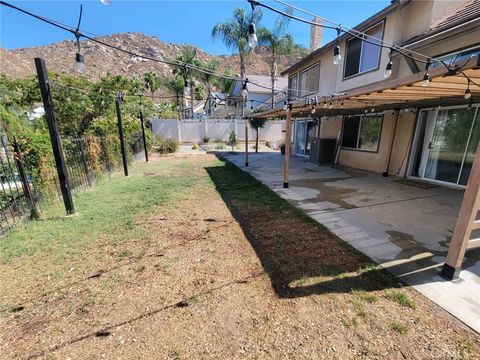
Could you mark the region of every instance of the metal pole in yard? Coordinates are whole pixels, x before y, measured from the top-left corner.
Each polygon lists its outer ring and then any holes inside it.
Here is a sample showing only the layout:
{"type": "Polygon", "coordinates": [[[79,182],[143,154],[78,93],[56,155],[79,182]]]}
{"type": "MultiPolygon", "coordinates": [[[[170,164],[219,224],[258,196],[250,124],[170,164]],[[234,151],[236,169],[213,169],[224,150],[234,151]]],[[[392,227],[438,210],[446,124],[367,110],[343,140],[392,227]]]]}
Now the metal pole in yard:
{"type": "Polygon", "coordinates": [[[291,129],[291,117],[292,107],[290,103],[289,105],[288,103],[286,112],[287,114],[286,128],[285,135],[285,144],[284,167],[284,175],[283,188],[288,188],[289,186],[288,180],[289,170],[290,145],[291,129]]]}
{"type": "Polygon", "coordinates": [[[13,143],[14,151],[16,155],[15,159],[20,179],[22,184],[23,190],[28,202],[30,209],[31,219],[39,219],[39,214],[35,202],[33,198],[24,167],[23,159],[16,137],[13,137],[13,143]]]}
{"type": "Polygon", "coordinates": [[[56,120],[55,111],[50,90],[48,75],[45,62],[42,58],[35,58],[35,62],[39,84],[43,101],[45,114],[49,131],[54,157],[62,194],[67,214],[72,214],[75,212],[67,170],[61,144],[61,141],[56,120]]]}
{"type": "Polygon", "coordinates": [[[140,110],[139,113],[139,115],[141,123],[142,133],[145,156],[145,159],[148,164],[148,155],[147,144],[146,140],[145,127],[143,115],[142,110],[140,110]]]}
{"type": "Polygon", "coordinates": [[[128,170],[127,156],[126,153],[124,136],[122,118],[120,106],[120,103],[122,99],[122,95],[121,92],[117,92],[116,101],[115,99],[116,104],[116,108],[119,134],[121,149],[123,164],[124,171],[124,175],[127,176],[129,175],[128,170]]]}

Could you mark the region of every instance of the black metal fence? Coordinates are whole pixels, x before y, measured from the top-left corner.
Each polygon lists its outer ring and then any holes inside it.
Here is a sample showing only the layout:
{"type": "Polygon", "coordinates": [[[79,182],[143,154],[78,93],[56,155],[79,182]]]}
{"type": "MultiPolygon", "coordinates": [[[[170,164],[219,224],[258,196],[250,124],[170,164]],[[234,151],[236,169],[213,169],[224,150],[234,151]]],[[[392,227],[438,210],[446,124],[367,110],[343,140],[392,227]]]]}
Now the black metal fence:
{"type": "MultiPolygon", "coordinates": [[[[21,146],[14,147],[14,139],[10,139],[0,130],[0,234],[6,230],[14,224],[25,221],[37,215],[37,205],[48,198],[52,199],[52,194],[55,201],[60,200],[60,186],[53,162],[50,167],[41,170],[29,168],[25,169],[21,146]],[[22,183],[22,171],[24,175],[22,183]]],[[[93,136],[73,137],[62,137],[62,148],[71,190],[75,192],[87,189],[92,186],[103,176],[109,176],[123,165],[118,136],[110,135],[102,137],[93,136]]],[[[133,141],[129,142],[127,148],[129,161],[139,161],[144,159],[142,133],[134,136],[133,141]]]]}
{"type": "Polygon", "coordinates": [[[18,222],[23,221],[28,218],[30,209],[29,200],[25,196],[25,190],[23,187],[19,169],[19,163],[21,160],[14,152],[12,144],[4,133],[0,131],[0,219],[0,233],[2,233],[12,225],[18,222]]]}

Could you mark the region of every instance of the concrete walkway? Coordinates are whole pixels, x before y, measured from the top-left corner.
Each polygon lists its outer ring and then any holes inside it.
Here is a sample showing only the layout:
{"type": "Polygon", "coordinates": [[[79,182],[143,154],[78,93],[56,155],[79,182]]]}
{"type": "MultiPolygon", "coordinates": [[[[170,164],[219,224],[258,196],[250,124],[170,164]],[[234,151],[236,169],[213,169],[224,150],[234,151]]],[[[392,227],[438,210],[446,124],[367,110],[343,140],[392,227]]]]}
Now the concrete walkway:
{"type": "Polygon", "coordinates": [[[443,187],[423,188],[398,182],[401,178],[387,177],[358,170],[316,165],[298,157],[291,157],[290,165],[289,189],[283,189],[283,157],[278,153],[250,154],[248,169],[244,165],[244,155],[225,155],[232,162],[255,177],[291,203],[304,211],[335,234],[408,283],[450,313],[480,333],[480,249],[468,252],[460,278],[455,281],[446,281],[439,275],[448,249],[462,197],[463,191],[443,187]]]}

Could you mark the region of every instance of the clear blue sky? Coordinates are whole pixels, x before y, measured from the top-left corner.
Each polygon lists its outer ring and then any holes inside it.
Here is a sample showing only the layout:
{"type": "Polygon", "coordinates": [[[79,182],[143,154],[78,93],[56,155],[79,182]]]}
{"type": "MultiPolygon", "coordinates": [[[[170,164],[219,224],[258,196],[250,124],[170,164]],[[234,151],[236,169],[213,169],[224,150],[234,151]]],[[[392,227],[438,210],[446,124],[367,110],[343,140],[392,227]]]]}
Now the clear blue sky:
{"type": "MultiPolygon", "coordinates": [[[[5,0],[15,5],[66,24],[76,26],[80,3],[83,3],[83,17],[81,29],[102,35],[124,32],[141,32],[159,37],[162,41],[192,44],[214,54],[230,53],[219,40],[213,41],[210,34],[213,26],[230,18],[234,7],[250,8],[246,0],[229,1],[221,0],[203,1],[199,0],[183,1],[128,1],[112,0],[112,4],[108,6],[102,5],[99,0],[75,1],[21,1],[5,0]]],[[[11,49],[43,45],[62,40],[73,40],[73,36],[68,33],[8,8],[0,6],[0,47],[11,49]]],[[[334,1],[319,0],[313,1],[291,1],[292,4],[336,21],[346,26],[353,26],[390,4],[390,0],[334,1]]],[[[298,43],[308,46],[309,40],[309,26],[292,20],[289,27],[289,31],[298,43]]],[[[264,8],[262,25],[268,26],[272,25],[277,15],[264,8]]],[[[324,44],[335,37],[335,31],[324,30],[324,44]]],[[[265,2],[282,10],[286,7],[271,1],[265,2]]],[[[295,11],[295,15],[309,17],[295,11]]]]}

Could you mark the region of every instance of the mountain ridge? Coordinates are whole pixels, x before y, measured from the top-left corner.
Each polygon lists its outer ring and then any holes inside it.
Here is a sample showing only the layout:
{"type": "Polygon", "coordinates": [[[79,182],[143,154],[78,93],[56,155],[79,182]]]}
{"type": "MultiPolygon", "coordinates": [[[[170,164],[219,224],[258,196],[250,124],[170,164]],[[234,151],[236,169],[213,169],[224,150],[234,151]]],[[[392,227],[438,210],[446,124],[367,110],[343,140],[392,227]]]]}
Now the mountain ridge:
{"type": "MultiPolygon", "coordinates": [[[[46,45],[8,50],[0,47],[0,73],[15,78],[23,78],[35,74],[34,57],[41,57],[45,59],[48,69],[60,73],[75,74],[73,68],[76,50],[75,40],[65,40],[46,45]]],[[[129,55],[108,47],[103,46],[90,40],[82,40],[81,45],[82,53],[85,57],[86,70],[85,75],[92,80],[97,80],[106,74],[143,77],[144,72],[153,71],[163,78],[171,76],[172,70],[169,65],[129,55]]],[[[190,45],[165,42],[156,37],[136,32],[127,32],[97,37],[103,42],[123,48],[148,57],[172,60],[190,45]]],[[[270,75],[270,55],[265,48],[255,49],[255,53],[249,56],[246,64],[247,74],[260,75],[270,75]]],[[[197,59],[206,62],[217,59],[220,63],[219,72],[223,72],[225,68],[230,67],[235,73],[239,73],[239,60],[238,55],[212,55],[197,47],[197,59]]],[[[295,55],[290,57],[283,56],[279,58],[279,71],[300,57],[295,55]]]]}

